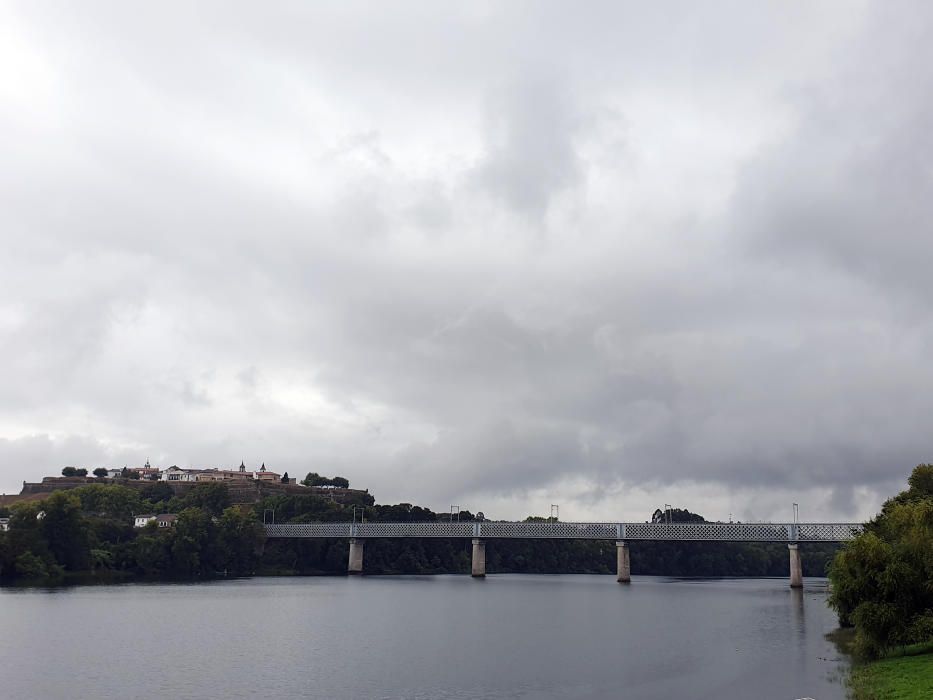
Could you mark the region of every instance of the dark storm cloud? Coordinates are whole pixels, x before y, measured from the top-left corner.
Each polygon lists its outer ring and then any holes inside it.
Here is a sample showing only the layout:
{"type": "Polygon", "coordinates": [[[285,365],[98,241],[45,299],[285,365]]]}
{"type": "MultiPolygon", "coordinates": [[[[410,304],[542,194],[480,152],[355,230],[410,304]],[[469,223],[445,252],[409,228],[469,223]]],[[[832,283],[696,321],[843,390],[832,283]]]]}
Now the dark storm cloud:
{"type": "Polygon", "coordinates": [[[0,367],[0,476],[6,490],[72,463],[230,465],[263,461],[284,472],[339,472],[383,499],[451,503],[518,516],[558,500],[575,517],[612,517],[624,508],[637,518],[676,496],[709,516],[774,517],[793,499],[826,518],[869,514],[916,462],[928,459],[933,374],[926,368],[933,334],[923,263],[930,255],[930,50],[925,41],[932,13],[920,4],[706,5],[592,4],[584,13],[549,4],[451,8],[406,3],[387,11],[350,4],[276,7],[94,5],[72,13],[31,3],[8,10],[0,43],[0,202],[0,367]]]}

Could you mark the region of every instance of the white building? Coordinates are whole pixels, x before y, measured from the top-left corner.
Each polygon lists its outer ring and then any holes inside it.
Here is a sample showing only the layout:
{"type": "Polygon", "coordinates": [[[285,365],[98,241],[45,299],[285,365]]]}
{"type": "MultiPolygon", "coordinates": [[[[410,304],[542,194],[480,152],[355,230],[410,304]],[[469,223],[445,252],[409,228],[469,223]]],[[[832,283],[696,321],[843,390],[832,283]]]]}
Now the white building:
{"type": "Polygon", "coordinates": [[[135,515],[134,518],[134,527],[139,528],[145,527],[150,521],[156,520],[156,516],[151,514],[135,515]]]}
{"type": "Polygon", "coordinates": [[[197,480],[197,476],[201,470],[190,470],[182,469],[176,466],[172,466],[162,471],[159,480],[166,481],[192,482],[197,480]]]}
{"type": "Polygon", "coordinates": [[[150,514],[134,515],[134,527],[138,528],[142,528],[146,526],[151,522],[155,521],[158,528],[166,528],[174,526],[178,516],[175,514],[162,514],[156,515],[150,514]]]}

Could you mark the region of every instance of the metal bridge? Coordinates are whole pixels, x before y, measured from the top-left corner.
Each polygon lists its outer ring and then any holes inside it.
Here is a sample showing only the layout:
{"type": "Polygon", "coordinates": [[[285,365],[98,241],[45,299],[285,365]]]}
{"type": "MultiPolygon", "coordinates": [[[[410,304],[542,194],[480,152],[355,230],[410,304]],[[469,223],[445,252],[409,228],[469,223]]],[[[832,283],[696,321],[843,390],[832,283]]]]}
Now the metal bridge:
{"type": "Polygon", "coordinates": [[[485,577],[485,548],[487,539],[556,539],[615,540],[617,549],[617,580],[621,583],[631,582],[628,541],[774,542],[787,544],[790,558],[790,586],[796,588],[802,587],[802,565],[799,548],[800,543],[849,541],[862,530],[862,525],[853,523],[623,523],[524,522],[479,521],[473,522],[329,522],[266,524],[265,529],[267,538],[348,538],[350,543],[348,570],[349,574],[361,574],[363,570],[363,551],[366,538],[468,538],[472,540],[472,561],[471,572],[474,577],[485,577]]]}
{"type": "Polygon", "coordinates": [[[613,523],[535,522],[483,522],[366,522],[360,523],[330,522],[270,524],[265,525],[266,536],[272,538],[403,538],[566,539],[681,541],[780,542],[839,542],[849,540],[862,529],[862,524],[844,523],[807,523],[785,524],[758,523],[613,523]]]}

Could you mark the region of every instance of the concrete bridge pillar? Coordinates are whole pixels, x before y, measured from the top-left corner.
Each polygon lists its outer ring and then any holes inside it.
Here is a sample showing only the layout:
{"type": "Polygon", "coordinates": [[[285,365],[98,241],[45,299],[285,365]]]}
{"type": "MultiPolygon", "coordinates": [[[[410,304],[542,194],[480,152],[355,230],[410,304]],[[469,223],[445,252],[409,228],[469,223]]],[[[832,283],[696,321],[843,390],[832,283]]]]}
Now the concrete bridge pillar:
{"type": "Polygon", "coordinates": [[[623,541],[616,541],[617,553],[617,581],[620,583],[631,583],[630,566],[630,554],[627,542],[623,541]]]}
{"type": "Polygon", "coordinates": [[[788,544],[789,551],[790,567],[790,587],[795,588],[802,588],[802,568],[801,557],[798,544],[788,544]]]}
{"type": "Polygon", "coordinates": [[[349,543],[349,549],[348,572],[351,575],[358,575],[362,574],[363,568],[363,560],[364,540],[357,538],[350,538],[349,543]]]}
{"type": "Polygon", "coordinates": [[[472,551],[471,574],[474,577],[485,577],[486,573],[486,560],[485,541],[475,537],[472,541],[472,551]]]}

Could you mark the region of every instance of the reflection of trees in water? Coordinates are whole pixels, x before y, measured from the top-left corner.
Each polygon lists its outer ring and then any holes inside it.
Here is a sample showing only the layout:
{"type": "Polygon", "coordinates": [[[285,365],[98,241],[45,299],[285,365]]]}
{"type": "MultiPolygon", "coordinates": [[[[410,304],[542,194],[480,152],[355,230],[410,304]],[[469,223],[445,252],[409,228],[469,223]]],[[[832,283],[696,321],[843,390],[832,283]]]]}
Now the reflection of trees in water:
{"type": "Polygon", "coordinates": [[[851,628],[838,628],[823,636],[831,642],[837,653],[835,659],[827,659],[835,664],[826,676],[830,681],[838,684],[848,686],[852,667],[856,663],[854,652],[855,631],[851,628]]]}

